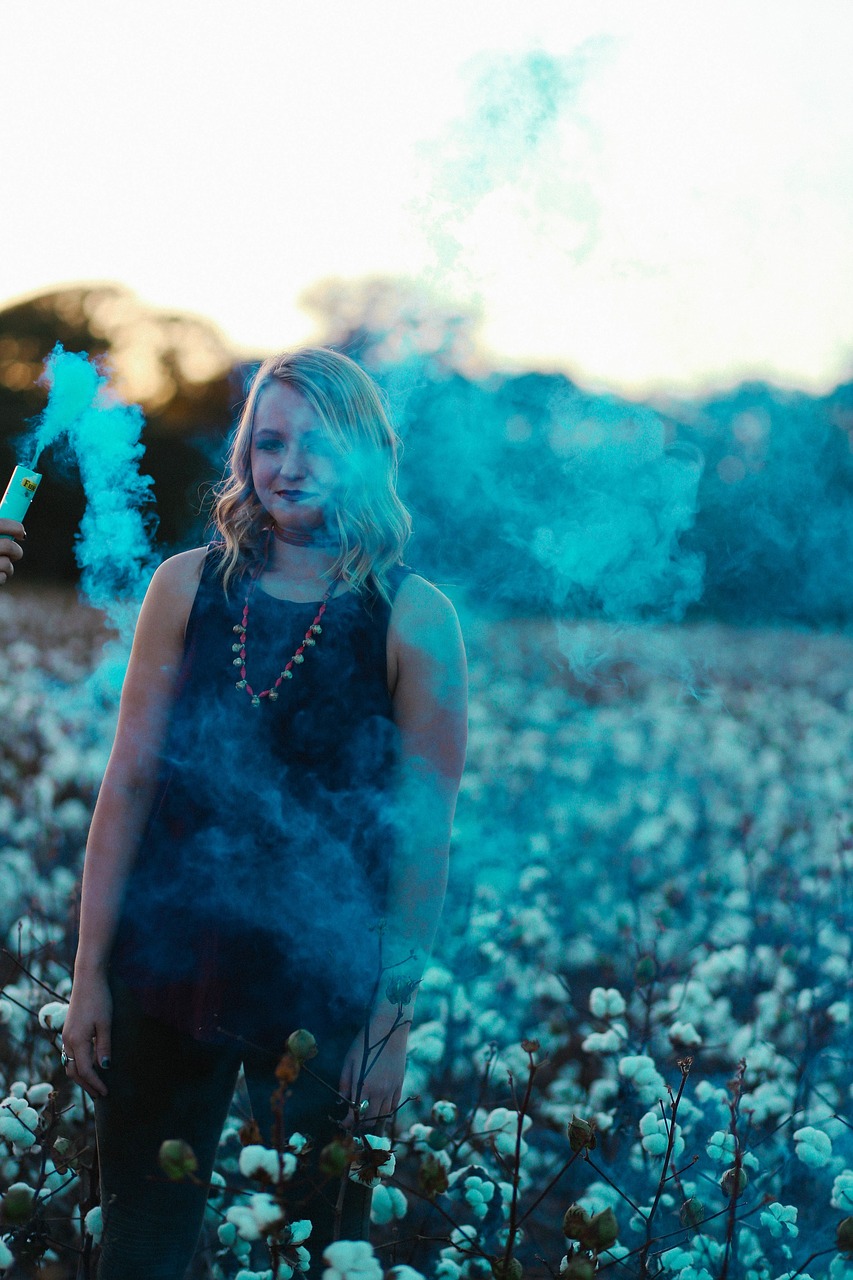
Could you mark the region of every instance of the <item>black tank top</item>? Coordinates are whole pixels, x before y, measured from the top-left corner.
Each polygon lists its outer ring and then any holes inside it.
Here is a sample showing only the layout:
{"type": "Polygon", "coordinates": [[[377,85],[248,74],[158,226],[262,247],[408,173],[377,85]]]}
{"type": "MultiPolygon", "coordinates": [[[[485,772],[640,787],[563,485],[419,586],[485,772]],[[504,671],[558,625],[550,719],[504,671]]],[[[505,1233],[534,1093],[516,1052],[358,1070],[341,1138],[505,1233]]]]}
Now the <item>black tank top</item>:
{"type": "MultiPolygon", "coordinates": [[[[187,627],[184,654],[160,764],[156,796],[126,888],[109,967],[135,991],[146,1012],[206,1041],[235,1042],[234,1037],[275,1050],[294,1027],[348,1014],[368,1001],[377,970],[378,938],[375,927],[383,911],[393,841],[390,809],[398,741],[387,684],[386,639],[391,607],[374,589],[331,597],[315,641],[273,701],[264,698],[259,707],[238,687],[234,626],[242,619],[245,586],[227,596],[216,571],[217,547],[210,546],[187,627]]],[[[251,598],[246,647],[247,679],[254,690],[268,689],[301,642],[320,605],[273,598],[256,585],[251,598]]],[[[401,564],[390,572],[391,598],[410,569],[401,564]]]]}

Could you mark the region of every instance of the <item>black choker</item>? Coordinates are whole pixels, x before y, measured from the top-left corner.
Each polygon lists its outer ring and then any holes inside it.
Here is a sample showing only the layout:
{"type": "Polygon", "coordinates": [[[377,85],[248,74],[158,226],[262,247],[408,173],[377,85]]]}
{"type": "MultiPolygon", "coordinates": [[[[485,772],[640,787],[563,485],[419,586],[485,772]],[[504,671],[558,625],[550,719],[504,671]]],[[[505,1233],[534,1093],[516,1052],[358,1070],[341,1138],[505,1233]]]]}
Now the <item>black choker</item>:
{"type": "Polygon", "coordinates": [[[279,541],[289,544],[299,546],[328,547],[339,547],[339,541],[333,537],[325,530],[304,530],[284,529],[275,524],[269,530],[279,541]]]}

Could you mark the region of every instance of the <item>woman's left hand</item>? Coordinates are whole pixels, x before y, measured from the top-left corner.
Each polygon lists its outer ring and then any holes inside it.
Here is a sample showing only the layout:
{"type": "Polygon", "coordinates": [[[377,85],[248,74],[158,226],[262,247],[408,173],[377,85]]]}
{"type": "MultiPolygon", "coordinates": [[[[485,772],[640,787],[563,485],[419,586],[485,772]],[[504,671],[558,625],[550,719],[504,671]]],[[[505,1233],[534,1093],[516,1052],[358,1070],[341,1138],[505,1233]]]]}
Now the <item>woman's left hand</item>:
{"type": "MultiPolygon", "coordinates": [[[[368,1100],[362,1122],[373,1132],[383,1132],[386,1120],[377,1121],[377,1117],[389,1117],[399,1104],[405,1070],[409,1025],[399,1025],[392,1033],[380,1052],[375,1048],[368,1054],[368,1063],[375,1061],[362,1083],[361,1101],[368,1100]]],[[[339,1086],[339,1092],[353,1103],[355,1100],[357,1084],[362,1067],[364,1043],[364,1028],[355,1037],[344,1059],[339,1086]]],[[[376,1044],[390,1028],[383,1031],[372,1025],[369,1032],[369,1044],[376,1044]]],[[[352,1106],[345,1120],[341,1122],[346,1128],[351,1128],[354,1120],[352,1106]]]]}

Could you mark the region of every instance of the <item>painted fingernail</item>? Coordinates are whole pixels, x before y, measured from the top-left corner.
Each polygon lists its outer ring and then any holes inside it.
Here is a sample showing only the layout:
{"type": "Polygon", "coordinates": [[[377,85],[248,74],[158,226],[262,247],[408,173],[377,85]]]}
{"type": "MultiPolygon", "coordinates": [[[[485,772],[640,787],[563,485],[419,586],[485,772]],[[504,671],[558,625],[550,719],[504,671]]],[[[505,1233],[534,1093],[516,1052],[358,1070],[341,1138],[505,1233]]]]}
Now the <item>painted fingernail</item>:
{"type": "Polygon", "coordinates": [[[100,1066],[101,1064],[102,1069],[109,1069],[111,1062],[109,1056],[105,1056],[101,1058],[100,1066]]]}

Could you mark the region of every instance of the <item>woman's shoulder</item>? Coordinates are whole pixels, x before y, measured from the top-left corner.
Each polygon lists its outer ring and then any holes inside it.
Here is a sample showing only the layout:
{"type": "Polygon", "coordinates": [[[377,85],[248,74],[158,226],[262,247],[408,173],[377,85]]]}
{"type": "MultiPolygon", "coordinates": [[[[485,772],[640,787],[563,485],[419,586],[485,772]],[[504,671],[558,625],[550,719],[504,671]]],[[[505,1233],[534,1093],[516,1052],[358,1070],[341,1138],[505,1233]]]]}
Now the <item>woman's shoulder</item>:
{"type": "Polygon", "coordinates": [[[208,546],[201,546],[177,553],[163,560],[155,572],[152,583],[156,580],[160,587],[183,593],[188,592],[194,595],[202,575],[209,551],[208,546]]]}
{"type": "Polygon", "coordinates": [[[199,547],[178,553],[163,560],[156,570],[149,585],[145,603],[147,611],[164,611],[175,617],[183,631],[197,594],[207,558],[208,547],[199,547]]]}
{"type": "Polygon", "coordinates": [[[416,643],[429,635],[433,641],[437,633],[447,632],[458,633],[459,626],[456,610],[448,597],[433,582],[405,566],[406,570],[399,583],[394,598],[389,627],[409,643],[416,643]]]}

